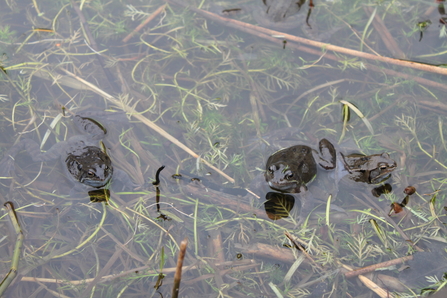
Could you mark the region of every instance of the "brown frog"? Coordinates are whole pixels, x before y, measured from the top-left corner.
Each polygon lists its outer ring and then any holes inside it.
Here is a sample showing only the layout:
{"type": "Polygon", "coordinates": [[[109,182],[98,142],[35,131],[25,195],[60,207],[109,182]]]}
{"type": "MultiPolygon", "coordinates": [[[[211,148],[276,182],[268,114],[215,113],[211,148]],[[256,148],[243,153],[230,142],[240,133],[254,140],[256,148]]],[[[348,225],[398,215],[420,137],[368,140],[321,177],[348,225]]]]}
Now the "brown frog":
{"type": "Polygon", "coordinates": [[[327,170],[335,169],[336,163],[336,151],[333,145],[327,139],[322,139],[319,143],[319,151],[313,149],[304,145],[298,145],[279,150],[269,157],[266,164],[265,178],[271,188],[278,191],[289,193],[299,193],[302,186],[306,189],[306,185],[312,181],[316,177],[317,171],[317,163],[323,168],[327,170]]]}
{"type": "Polygon", "coordinates": [[[390,177],[392,172],[396,169],[397,165],[395,161],[391,159],[388,153],[376,154],[368,156],[356,153],[348,155],[344,155],[340,152],[342,162],[347,173],[346,174],[347,179],[357,182],[361,182],[371,184],[377,184],[386,180],[390,177]]]}

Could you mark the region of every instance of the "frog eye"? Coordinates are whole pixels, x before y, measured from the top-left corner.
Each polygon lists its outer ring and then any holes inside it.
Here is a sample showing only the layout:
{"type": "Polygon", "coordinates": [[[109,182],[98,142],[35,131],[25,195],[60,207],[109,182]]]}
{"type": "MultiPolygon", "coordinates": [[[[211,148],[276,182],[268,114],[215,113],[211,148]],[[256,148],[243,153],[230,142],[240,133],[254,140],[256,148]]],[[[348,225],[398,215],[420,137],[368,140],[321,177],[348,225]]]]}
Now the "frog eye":
{"type": "Polygon", "coordinates": [[[271,167],[270,165],[269,172],[272,173],[277,170],[276,166],[275,165],[272,165],[271,167]]]}
{"type": "Polygon", "coordinates": [[[380,171],[381,170],[386,170],[388,167],[386,164],[383,163],[379,164],[380,171]]]}
{"type": "Polygon", "coordinates": [[[285,177],[286,179],[290,179],[293,178],[293,172],[289,170],[290,171],[285,172],[285,177]]]}
{"type": "Polygon", "coordinates": [[[90,177],[95,175],[95,173],[91,170],[90,169],[87,173],[88,177],[89,175],[90,177]]]}

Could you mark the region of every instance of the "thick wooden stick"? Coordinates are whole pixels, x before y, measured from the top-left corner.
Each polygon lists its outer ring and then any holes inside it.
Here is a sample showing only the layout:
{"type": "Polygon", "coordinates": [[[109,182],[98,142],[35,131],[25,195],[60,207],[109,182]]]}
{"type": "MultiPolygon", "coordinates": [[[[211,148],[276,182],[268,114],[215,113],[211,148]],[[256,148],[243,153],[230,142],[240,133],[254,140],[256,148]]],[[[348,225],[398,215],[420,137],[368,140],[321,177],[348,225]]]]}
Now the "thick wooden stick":
{"type": "Polygon", "coordinates": [[[180,286],[182,270],[183,262],[186,252],[187,244],[188,242],[186,238],[181,242],[180,247],[179,254],[178,258],[176,271],[174,277],[174,282],[172,294],[172,298],[177,298],[178,296],[180,286]]]}

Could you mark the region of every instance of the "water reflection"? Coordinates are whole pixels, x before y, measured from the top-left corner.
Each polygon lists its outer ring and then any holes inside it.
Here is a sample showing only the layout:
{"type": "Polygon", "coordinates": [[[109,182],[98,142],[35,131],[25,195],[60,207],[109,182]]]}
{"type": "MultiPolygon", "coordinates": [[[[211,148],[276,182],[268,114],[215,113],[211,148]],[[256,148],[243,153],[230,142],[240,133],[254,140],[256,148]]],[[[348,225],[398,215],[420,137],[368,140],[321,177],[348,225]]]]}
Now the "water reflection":
{"type": "Polygon", "coordinates": [[[274,192],[270,192],[266,194],[265,199],[264,206],[266,213],[271,220],[277,220],[282,218],[286,218],[290,216],[290,212],[293,208],[295,203],[295,198],[291,195],[280,193],[274,192]]]}

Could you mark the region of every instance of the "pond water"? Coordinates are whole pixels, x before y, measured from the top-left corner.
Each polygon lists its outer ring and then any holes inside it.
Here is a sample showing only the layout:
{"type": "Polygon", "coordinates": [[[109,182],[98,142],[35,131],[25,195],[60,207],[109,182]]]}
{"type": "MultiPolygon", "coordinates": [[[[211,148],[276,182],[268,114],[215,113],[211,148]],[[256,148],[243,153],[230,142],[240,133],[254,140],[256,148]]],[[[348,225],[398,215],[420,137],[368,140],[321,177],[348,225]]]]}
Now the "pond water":
{"type": "MultiPolygon", "coordinates": [[[[34,139],[45,152],[55,144],[80,134],[72,124],[73,114],[87,115],[108,129],[101,148],[111,157],[114,169],[120,169],[132,177],[135,187],[130,189],[112,177],[109,202],[92,202],[87,192],[73,191],[74,180],[67,176],[59,159],[37,163],[27,151],[17,152],[11,177],[1,177],[0,202],[13,202],[24,237],[23,246],[16,247],[16,237],[7,206],[0,213],[0,277],[7,276],[15,250],[20,250],[17,276],[8,287],[5,281],[0,287],[5,297],[171,297],[180,243],[188,241],[178,297],[366,297],[418,297],[422,290],[436,291],[446,285],[446,209],[444,185],[447,171],[446,118],[446,15],[442,1],[297,1],[143,1],[7,1],[0,13],[0,72],[1,154],[8,159],[9,149],[22,139],[34,139]],[[318,168],[313,180],[283,193],[270,189],[264,178],[268,158],[280,149],[300,144],[318,153],[320,139],[327,139],[335,146],[336,170],[318,168]],[[392,169],[375,179],[382,169],[384,157],[392,169]],[[347,178],[361,174],[366,180],[357,183],[347,178]],[[376,265],[368,270],[356,272],[358,268],[376,265]],[[158,170],[160,182],[154,184],[158,170]]],[[[301,177],[313,160],[325,157],[321,152],[299,161],[295,175],[301,177]]],[[[281,161],[287,166],[276,173],[285,175],[301,157],[289,153],[281,161]]]]}

